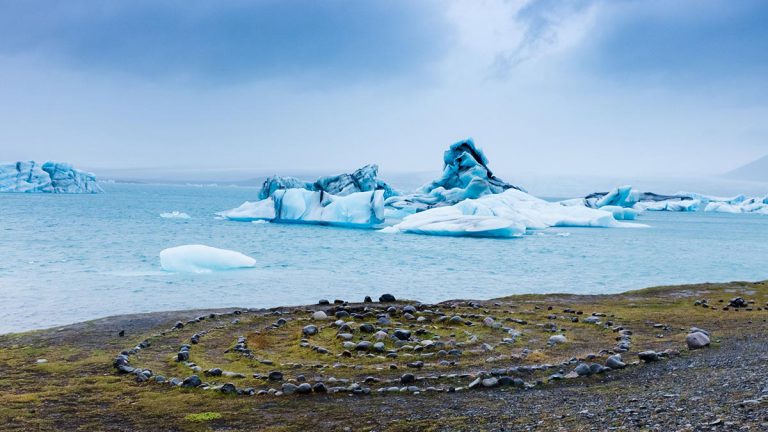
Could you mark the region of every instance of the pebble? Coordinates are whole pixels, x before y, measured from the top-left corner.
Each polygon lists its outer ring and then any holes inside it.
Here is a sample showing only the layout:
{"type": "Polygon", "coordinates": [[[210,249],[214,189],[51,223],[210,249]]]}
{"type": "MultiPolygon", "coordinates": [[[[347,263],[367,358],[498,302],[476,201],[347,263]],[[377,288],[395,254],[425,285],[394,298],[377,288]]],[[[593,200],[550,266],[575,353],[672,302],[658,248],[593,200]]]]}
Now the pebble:
{"type": "Polygon", "coordinates": [[[268,379],[272,381],[279,381],[283,380],[283,373],[279,371],[271,371],[268,375],[268,379]]]}
{"type": "Polygon", "coordinates": [[[410,339],[411,335],[411,332],[407,330],[402,329],[398,329],[393,333],[394,337],[400,340],[406,340],[410,339]]]}
{"type": "Polygon", "coordinates": [[[303,394],[308,394],[312,392],[312,386],[308,383],[301,383],[296,389],[296,393],[303,394]]]}
{"type": "Polygon", "coordinates": [[[645,351],[638,353],[638,356],[642,361],[647,362],[651,362],[658,361],[660,357],[658,353],[654,351],[650,350],[649,351],[645,351]]]}
{"type": "Polygon", "coordinates": [[[236,394],[237,390],[235,385],[231,383],[225,383],[220,389],[221,393],[226,394],[236,394]]]}
{"type": "Polygon", "coordinates": [[[288,395],[292,394],[296,392],[298,387],[296,385],[289,383],[286,383],[282,384],[281,389],[283,394],[288,395]]]}
{"type": "Polygon", "coordinates": [[[621,356],[620,354],[616,354],[609,357],[608,358],[606,362],[606,366],[612,369],[622,369],[627,366],[626,365],[622,360],[621,356]]]}
{"type": "Polygon", "coordinates": [[[323,311],[317,311],[313,313],[312,318],[315,320],[324,320],[328,319],[328,318],[327,314],[323,311]]]}

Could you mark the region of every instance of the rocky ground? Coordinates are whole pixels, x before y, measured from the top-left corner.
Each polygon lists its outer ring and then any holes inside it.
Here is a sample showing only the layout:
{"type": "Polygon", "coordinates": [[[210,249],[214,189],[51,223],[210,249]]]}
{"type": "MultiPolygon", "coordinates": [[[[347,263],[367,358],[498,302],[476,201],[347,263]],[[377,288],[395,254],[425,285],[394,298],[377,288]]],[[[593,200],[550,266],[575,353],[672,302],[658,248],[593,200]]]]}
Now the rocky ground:
{"type": "Polygon", "coordinates": [[[41,331],[0,336],[0,420],[3,430],[485,430],[768,430],[768,283],[734,283],[655,288],[609,296],[529,295],[482,301],[450,301],[432,305],[383,298],[361,303],[331,302],[311,306],[257,310],[238,309],[167,312],[114,317],[41,331]]]}

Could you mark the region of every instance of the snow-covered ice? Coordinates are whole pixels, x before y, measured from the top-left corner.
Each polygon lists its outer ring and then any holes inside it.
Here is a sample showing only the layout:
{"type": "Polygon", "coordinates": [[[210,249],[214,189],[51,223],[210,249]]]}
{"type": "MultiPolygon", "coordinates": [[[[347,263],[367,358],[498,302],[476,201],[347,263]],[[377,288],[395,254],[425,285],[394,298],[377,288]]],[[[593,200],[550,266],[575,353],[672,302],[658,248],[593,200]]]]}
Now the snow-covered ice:
{"type": "Polygon", "coordinates": [[[41,165],[33,161],[21,161],[13,163],[0,163],[0,192],[40,193],[98,193],[103,191],[96,181],[95,175],[74,168],[69,163],[47,162],[41,165]]]}
{"type": "Polygon", "coordinates": [[[162,218],[173,219],[189,219],[191,218],[189,214],[182,212],[177,211],[173,211],[171,212],[166,212],[160,213],[160,217],[162,218]]]}
{"type": "Polygon", "coordinates": [[[202,245],[197,244],[195,245],[184,245],[165,249],[161,251],[159,255],[162,268],[167,271],[189,273],[207,273],[215,271],[242,268],[255,267],[256,260],[239,252],[202,245]]]}

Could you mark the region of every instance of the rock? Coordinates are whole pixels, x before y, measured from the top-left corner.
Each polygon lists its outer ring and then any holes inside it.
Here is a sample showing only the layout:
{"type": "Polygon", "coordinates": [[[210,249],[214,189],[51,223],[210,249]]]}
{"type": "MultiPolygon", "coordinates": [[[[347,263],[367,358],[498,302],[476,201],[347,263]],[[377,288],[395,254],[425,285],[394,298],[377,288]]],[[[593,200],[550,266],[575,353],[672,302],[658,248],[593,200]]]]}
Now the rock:
{"type": "Polygon", "coordinates": [[[375,327],[371,324],[365,323],[361,325],[360,324],[359,330],[364,333],[374,333],[375,331],[375,327]]]}
{"type": "Polygon", "coordinates": [[[36,364],[43,364],[48,363],[48,360],[43,358],[36,360],[36,364]]]}
{"type": "Polygon", "coordinates": [[[638,353],[638,356],[642,361],[647,362],[651,362],[658,361],[660,357],[658,353],[654,351],[650,350],[649,351],[645,351],[638,353]]]}
{"type": "Polygon", "coordinates": [[[320,299],[318,303],[320,305],[328,305],[330,304],[329,300],[325,299],[320,299]]]}
{"type": "Polygon", "coordinates": [[[284,383],[281,388],[284,395],[290,395],[296,392],[298,387],[296,385],[288,383],[284,383]]]}
{"type": "Polygon", "coordinates": [[[627,366],[626,365],[622,360],[621,356],[620,354],[616,354],[609,357],[606,362],[606,366],[612,369],[622,369],[627,366]]]}
{"type": "Polygon", "coordinates": [[[403,307],[402,311],[404,312],[402,313],[414,314],[418,311],[417,310],[414,306],[410,305],[406,305],[408,306],[403,307]]]}
{"type": "Polygon", "coordinates": [[[551,345],[555,345],[565,343],[567,342],[567,338],[563,335],[552,335],[548,340],[548,344],[551,345]]]}
{"type": "Polygon", "coordinates": [[[385,344],[382,342],[377,342],[373,344],[373,349],[378,352],[384,352],[385,350],[385,344]]]}
{"type": "Polygon", "coordinates": [[[398,329],[393,333],[394,337],[400,340],[406,340],[410,339],[411,335],[411,332],[407,330],[402,329],[398,329]]]}
{"type": "Polygon", "coordinates": [[[355,346],[355,350],[362,351],[367,351],[372,349],[373,345],[371,342],[367,341],[361,341],[355,346]]]}
{"type": "Polygon", "coordinates": [[[384,294],[379,297],[379,302],[395,302],[396,300],[396,298],[391,294],[384,294]]]}
{"type": "Polygon", "coordinates": [[[698,332],[703,333],[709,337],[711,337],[710,333],[708,331],[695,327],[691,327],[690,332],[690,333],[694,333],[698,332]]]}
{"type": "Polygon", "coordinates": [[[409,384],[415,382],[416,380],[414,375],[409,373],[406,373],[401,376],[400,382],[403,384],[409,384]]]}
{"type": "Polygon", "coordinates": [[[415,362],[407,363],[407,367],[414,368],[421,368],[424,366],[424,362],[422,361],[417,361],[415,362]]]}
{"type": "Polygon", "coordinates": [[[205,373],[210,376],[221,376],[223,372],[222,371],[220,368],[214,368],[207,370],[205,373]]]}
{"type": "Polygon", "coordinates": [[[467,387],[470,389],[477,387],[479,385],[481,385],[482,379],[479,377],[478,377],[470,383],[467,387]]]}
{"type": "Polygon", "coordinates": [[[189,377],[185,378],[181,384],[181,387],[190,388],[195,387],[199,387],[202,383],[201,379],[196,375],[192,375],[189,377]]]}
{"type": "Polygon", "coordinates": [[[235,385],[231,383],[225,383],[220,389],[221,393],[226,394],[236,394],[237,390],[235,385]]]}
{"type": "Polygon", "coordinates": [[[372,303],[373,301],[371,297],[369,296],[365,296],[364,301],[364,303],[372,303]]]}
{"type": "Polygon", "coordinates": [[[323,382],[317,382],[312,388],[315,393],[327,393],[327,389],[323,382]]]}
{"type": "Polygon", "coordinates": [[[600,318],[596,316],[590,316],[584,319],[583,318],[583,322],[593,324],[600,324],[600,318]]]}
{"type": "Polygon", "coordinates": [[[323,311],[317,311],[313,313],[312,318],[312,319],[317,320],[327,320],[328,318],[327,314],[323,311]]]}
{"type": "Polygon", "coordinates": [[[296,389],[296,393],[301,394],[308,394],[312,392],[312,386],[308,383],[301,383],[296,389]]]}
{"type": "Polygon", "coordinates": [[[704,333],[697,331],[688,334],[685,339],[687,346],[689,350],[701,349],[710,345],[710,339],[708,335],[704,333]]]}
{"type": "Polygon", "coordinates": [[[283,373],[279,371],[271,371],[268,375],[268,379],[272,381],[279,381],[283,380],[283,373]]]}
{"type": "Polygon", "coordinates": [[[448,323],[453,324],[463,324],[464,322],[463,318],[457,315],[454,315],[448,319],[448,323]]]}
{"type": "Polygon", "coordinates": [[[182,329],[184,326],[184,324],[180,321],[176,323],[173,328],[176,329],[182,329]]]}
{"type": "Polygon", "coordinates": [[[487,378],[482,380],[481,383],[483,387],[490,388],[494,387],[498,385],[498,379],[496,378],[490,377],[492,378],[487,378]]]}
{"type": "Polygon", "coordinates": [[[483,319],[483,324],[486,326],[490,327],[494,326],[495,322],[493,318],[488,316],[483,319]]]}
{"type": "Polygon", "coordinates": [[[380,340],[382,340],[388,337],[388,335],[386,332],[379,330],[381,331],[378,331],[373,335],[375,339],[380,340]]]}
{"type": "Polygon", "coordinates": [[[594,373],[593,372],[589,365],[588,365],[584,363],[580,363],[576,366],[575,371],[578,376],[590,376],[594,373]]]}
{"type": "Polygon", "coordinates": [[[184,361],[188,361],[190,357],[189,355],[189,351],[179,351],[177,355],[177,361],[181,362],[184,361]]]}
{"type": "Polygon", "coordinates": [[[318,333],[318,329],[316,326],[312,325],[308,325],[303,328],[302,333],[306,336],[310,336],[314,335],[318,333]]]}
{"type": "Polygon", "coordinates": [[[120,337],[124,337],[125,335],[125,330],[121,330],[118,332],[118,336],[120,337]]]}
{"type": "Polygon", "coordinates": [[[729,305],[730,307],[739,308],[747,307],[748,305],[747,301],[741,297],[735,297],[729,301],[729,305]]]}

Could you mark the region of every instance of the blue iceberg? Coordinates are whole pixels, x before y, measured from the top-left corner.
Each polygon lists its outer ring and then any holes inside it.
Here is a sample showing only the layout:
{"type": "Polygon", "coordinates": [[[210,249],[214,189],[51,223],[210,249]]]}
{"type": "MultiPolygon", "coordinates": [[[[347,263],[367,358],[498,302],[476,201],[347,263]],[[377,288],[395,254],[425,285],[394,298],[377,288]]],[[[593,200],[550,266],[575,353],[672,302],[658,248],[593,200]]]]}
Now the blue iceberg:
{"type": "Polygon", "coordinates": [[[398,194],[390,185],[378,178],[378,165],[372,164],[363,167],[350,174],[346,173],[338,175],[322,177],[313,182],[307,182],[290,176],[270,176],[263,184],[258,198],[262,200],[272,196],[277,190],[294,189],[302,189],[313,191],[323,192],[334,195],[345,196],[353,193],[379,190],[383,190],[385,199],[398,194]]]}
{"type": "Polygon", "coordinates": [[[20,162],[0,164],[0,192],[25,193],[99,193],[103,191],[96,181],[96,175],[73,168],[71,164],[66,163],[48,162],[41,165],[33,161],[20,161],[20,162]]]}

